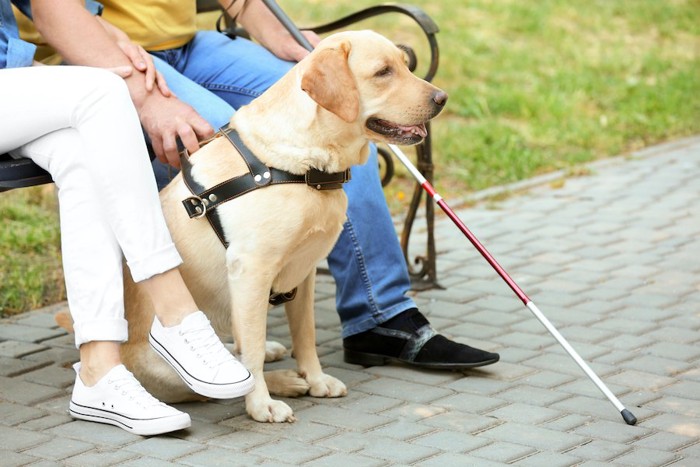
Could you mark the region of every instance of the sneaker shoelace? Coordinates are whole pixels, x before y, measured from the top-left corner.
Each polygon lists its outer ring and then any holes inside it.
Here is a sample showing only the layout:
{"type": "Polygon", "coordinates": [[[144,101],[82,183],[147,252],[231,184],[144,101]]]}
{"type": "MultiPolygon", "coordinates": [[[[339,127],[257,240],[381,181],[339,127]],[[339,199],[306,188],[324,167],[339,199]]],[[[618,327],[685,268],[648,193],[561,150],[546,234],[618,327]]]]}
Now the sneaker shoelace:
{"type": "Polygon", "coordinates": [[[122,396],[127,398],[143,408],[147,408],[157,406],[167,406],[165,404],[154,397],[147,391],[145,389],[131,373],[122,376],[109,378],[107,382],[115,391],[119,392],[122,396]]]}
{"type": "Polygon", "coordinates": [[[185,344],[190,345],[190,350],[196,354],[197,358],[201,359],[203,364],[213,369],[223,364],[235,359],[222,343],[211,326],[208,324],[198,328],[180,330],[179,334],[183,339],[185,344]]]}

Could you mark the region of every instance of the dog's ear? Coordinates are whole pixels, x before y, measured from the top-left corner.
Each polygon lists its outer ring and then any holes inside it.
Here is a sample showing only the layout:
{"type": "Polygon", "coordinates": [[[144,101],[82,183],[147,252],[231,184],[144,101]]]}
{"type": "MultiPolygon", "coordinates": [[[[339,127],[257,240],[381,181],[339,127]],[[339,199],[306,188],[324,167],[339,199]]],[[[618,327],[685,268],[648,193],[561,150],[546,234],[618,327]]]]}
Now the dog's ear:
{"type": "Polygon", "coordinates": [[[320,50],[312,59],[310,64],[303,74],[301,84],[303,90],[318,104],[325,109],[333,113],[348,123],[355,121],[359,114],[359,92],[349,67],[348,60],[350,49],[350,42],[343,42],[337,47],[320,50]]]}

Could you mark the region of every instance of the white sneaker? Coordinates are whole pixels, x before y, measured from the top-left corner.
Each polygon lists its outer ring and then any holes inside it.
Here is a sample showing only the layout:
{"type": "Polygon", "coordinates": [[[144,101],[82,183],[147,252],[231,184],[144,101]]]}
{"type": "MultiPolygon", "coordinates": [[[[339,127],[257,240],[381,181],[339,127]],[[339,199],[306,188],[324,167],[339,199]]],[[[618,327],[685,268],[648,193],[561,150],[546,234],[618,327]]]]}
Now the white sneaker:
{"type": "Polygon", "coordinates": [[[176,371],[185,382],[196,393],[213,398],[225,399],[243,396],[254,389],[254,378],[246,368],[227,350],[213,330],[204,312],[198,311],[185,317],[178,326],[164,328],[156,316],[154,320],[149,337],[150,344],[176,371]]]}
{"type": "Polygon", "coordinates": [[[146,436],[166,433],[186,428],[191,426],[191,420],[189,415],[161,402],[148,393],[130,372],[122,365],[118,365],[108,372],[98,383],[91,387],[85,386],[79,375],[80,363],[75,363],[74,368],[77,374],[69,407],[69,413],[73,418],[114,425],[132,433],[146,436]]]}

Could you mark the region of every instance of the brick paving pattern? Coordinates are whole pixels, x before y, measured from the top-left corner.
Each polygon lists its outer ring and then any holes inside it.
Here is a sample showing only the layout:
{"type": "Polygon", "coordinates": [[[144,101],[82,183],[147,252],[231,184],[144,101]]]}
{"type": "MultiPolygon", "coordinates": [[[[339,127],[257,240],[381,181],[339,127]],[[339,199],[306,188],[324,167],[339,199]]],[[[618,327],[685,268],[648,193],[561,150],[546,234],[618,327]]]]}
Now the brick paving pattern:
{"type": "MultiPolygon", "coordinates": [[[[261,424],[248,419],[241,399],[178,405],[193,416],[193,428],[166,436],[143,438],[114,427],[71,420],[66,411],[74,377],[70,364],[78,359],[72,338],[54,325],[53,314],[66,308],[61,304],[0,321],[0,465],[29,465],[204,465],[391,466],[395,465],[640,466],[699,466],[700,462],[700,212],[700,137],[693,137],[588,166],[585,175],[550,184],[552,175],[477,194],[478,204],[456,212],[550,320],[639,421],[635,427],[626,425],[616,410],[530,312],[521,303],[446,217],[440,215],[436,226],[439,282],[447,289],[416,292],[414,297],[436,328],[455,339],[501,353],[499,364],[464,373],[418,371],[399,366],[364,368],[343,363],[333,281],[327,276],[318,277],[317,306],[319,353],[326,370],[349,385],[348,397],[328,400],[307,397],[287,400],[299,420],[293,424],[261,424]],[[494,201],[485,195],[512,190],[511,196],[494,201]]],[[[275,308],[269,318],[270,337],[290,346],[284,313],[275,308]]],[[[270,367],[293,367],[289,358],[270,367]]]]}

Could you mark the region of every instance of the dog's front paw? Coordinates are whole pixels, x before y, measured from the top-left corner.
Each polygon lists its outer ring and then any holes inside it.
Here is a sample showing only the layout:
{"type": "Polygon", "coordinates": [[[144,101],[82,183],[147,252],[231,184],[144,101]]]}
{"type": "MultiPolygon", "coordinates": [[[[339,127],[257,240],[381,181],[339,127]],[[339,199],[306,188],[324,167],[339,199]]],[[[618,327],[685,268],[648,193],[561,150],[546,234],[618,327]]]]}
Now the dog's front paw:
{"type": "Polygon", "coordinates": [[[295,422],[296,420],[293,414],[293,411],[285,402],[268,399],[267,400],[253,403],[249,402],[246,405],[247,412],[253,419],[259,422],[270,423],[274,423],[295,422]]]}
{"type": "Polygon", "coordinates": [[[347,395],[347,389],[343,382],[332,376],[323,373],[320,377],[313,380],[308,380],[310,385],[309,394],[314,397],[332,398],[337,397],[343,397],[347,395]]]}
{"type": "Polygon", "coordinates": [[[265,362],[269,363],[277,361],[282,360],[286,354],[287,350],[283,345],[275,341],[266,341],[265,348],[265,362]]]}
{"type": "Polygon", "coordinates": [[[297,371],[289,369],[264,371],[265,381],[268,387],[270,394],[282,397],[299,397],[307,394],[310,388],[309,384],[297,371]]]}

